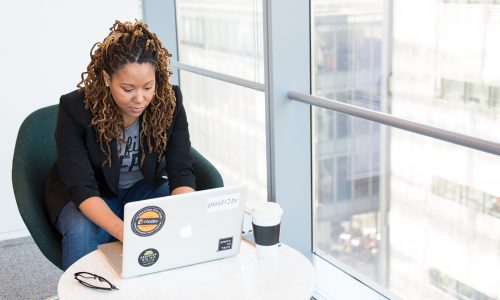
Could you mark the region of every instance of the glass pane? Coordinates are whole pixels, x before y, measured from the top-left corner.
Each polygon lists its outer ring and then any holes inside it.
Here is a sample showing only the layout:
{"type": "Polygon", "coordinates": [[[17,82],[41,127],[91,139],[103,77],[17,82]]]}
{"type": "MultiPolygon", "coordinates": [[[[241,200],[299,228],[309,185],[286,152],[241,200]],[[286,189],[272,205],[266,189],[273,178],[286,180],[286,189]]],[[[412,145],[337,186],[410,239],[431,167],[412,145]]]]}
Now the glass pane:
{"type": "Polygon", "coordinates": [[[177,27],[179,54],[179,62],[257,82],[264,83],[263,36],[263,23],[262,0],[176,0],[177,16],[177,27]]]}
{"type": "MultiPolygon", "coordinates": [[[[314,132],[313,137],[313,200],[314,252],[335,265],[339,261],[346,264],[405,299],[500,299],[500,183],[500,157],[396,129],[391,129],[376,123],[352,117],[346,117],[348,124],[358,124],[353,128],[363,128],[347,136],[338,136],[333,140],[320,139],[329,129],[324,120],[325,109],[314,108],[313,113],[314,132]]],[[[331,118],[338,118],[341,113],[332,113],[331,118]]]]}
{"type": "Polygon", "coordinates": [[[312,0],[312,57],[313,91],[315,95],[374,109],[411,120],[493,141],[500,142],[500,137],[495,130],[490,130],[500,119],[499,91],[500,87],[500,61],[498,54],[500,50],[500,11],[497,6],[499,0],[432,0],[428,1],[372,0],[347,1],[342,0],[312,0]]]}
{"type": "Polygon", "coordinates": [[[265,128],[265,97],[264,93],[224,82],[197,75],[189,72],[181,71],[181,86],[188,119],[192,145],[216,167],[222,175],[225,186],[240,184],[246,184],[248,188],[247,204],[267,201],[266,141],[265,128]]]}
{"type": "Polygon", "coordinates": [[[386,51],[383,38],[385,30],[383,19],[383,0],[354,1],[311,0],[313,29],[312,37],[313,43],[312,48],[314,88],[313,93],[320,96],[375,109],[382,109],[380,105],[380,96],[386,94],[386,90],[382,90],[384,77],[387,77],[388,71],[382,67],[388,63],[382,60],[382,50],[386,51]]]}

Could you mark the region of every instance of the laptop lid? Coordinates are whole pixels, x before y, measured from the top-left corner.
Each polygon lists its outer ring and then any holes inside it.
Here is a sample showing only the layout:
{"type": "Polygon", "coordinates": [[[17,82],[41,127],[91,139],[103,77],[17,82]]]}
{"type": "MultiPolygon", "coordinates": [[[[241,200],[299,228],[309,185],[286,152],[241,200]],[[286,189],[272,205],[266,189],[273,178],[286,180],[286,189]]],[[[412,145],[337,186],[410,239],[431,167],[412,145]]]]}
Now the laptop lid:
{"type": "Polygon", "coordinates": [[[115,246],[107,244],[98,247],[106,256],[111,255],[108,259],[124,278],[156,272],[236,255],[239,251],[246,196],[246,186],[234,186],[207,190],[128,203],[124,207],[124,227],[122,255],[122,259],[117,258],[120,254],[115,246]]]}

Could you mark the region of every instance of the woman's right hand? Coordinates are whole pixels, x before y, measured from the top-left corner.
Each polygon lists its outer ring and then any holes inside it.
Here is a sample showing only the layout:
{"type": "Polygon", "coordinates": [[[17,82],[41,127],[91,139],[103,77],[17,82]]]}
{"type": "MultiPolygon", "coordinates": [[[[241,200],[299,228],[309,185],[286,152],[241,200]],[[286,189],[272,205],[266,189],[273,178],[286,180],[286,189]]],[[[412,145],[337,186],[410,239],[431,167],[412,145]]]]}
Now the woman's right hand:
{"type": "Polygon", "coordinates": [[[122,242],[123,240],[123,221],[117,216],[113,212],[101,197],[90,197],[82,202],[79,207],[80,211],[90,220],[95,224],[113,236],[117,239],[122,242]]]}

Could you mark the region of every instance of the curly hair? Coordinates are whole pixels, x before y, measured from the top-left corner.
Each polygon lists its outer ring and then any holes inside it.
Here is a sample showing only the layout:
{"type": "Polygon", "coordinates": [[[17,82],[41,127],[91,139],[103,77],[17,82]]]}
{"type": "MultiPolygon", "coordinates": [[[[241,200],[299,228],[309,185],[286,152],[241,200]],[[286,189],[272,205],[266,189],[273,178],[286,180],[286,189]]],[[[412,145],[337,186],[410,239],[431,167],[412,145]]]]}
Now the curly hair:
{"type": "Polygon", "coordinates": [[[84,92],[84,101],[85,109],[91,111],[92,117],[89,125],[94,127],[96,132],[96,140],[100,144],[101,150],[107,154],[107,158],[103,165],[111,166],[111,155],[110,142],[115,138],[123,140],[124,121],[113,99],[110,90],[106,88],[103,71],[111,76],[128,63],[149,63],[155,68],[155,92],[152,100],[142,115],[140,138],[141,152],[140,163],[143,164],[145,155],[144,144],[148,145],[148,153],[157,152],[159,164],[167,144],[167,130],[172,124],[173,114],[176,104],[175,94],[169,82],[169,78],[172,73],[169,68],[169,57],[171,56],[154,33],[150,32],[146,24],[140,21],[123,23],[117,20],[111,28],[108,36],[101,42],[95,43],[90,52],[91,61],[88,66],[86,72],[81,73],[81,81],[77,84],[79,91],[84,92]]]}

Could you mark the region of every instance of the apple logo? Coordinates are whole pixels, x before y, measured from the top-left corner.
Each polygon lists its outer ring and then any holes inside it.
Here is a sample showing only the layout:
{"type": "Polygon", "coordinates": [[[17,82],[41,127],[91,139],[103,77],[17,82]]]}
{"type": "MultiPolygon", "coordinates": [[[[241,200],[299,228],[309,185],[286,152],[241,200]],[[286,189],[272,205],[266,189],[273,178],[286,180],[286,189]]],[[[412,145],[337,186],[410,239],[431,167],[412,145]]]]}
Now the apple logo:
{"type": "Polygon", "coordinates": [[[187,224],[187,225],[181,228],[179,232],[180,236],[183,238],[188,238],[192,236],[192,226],[189,224],[187,224]]]}

